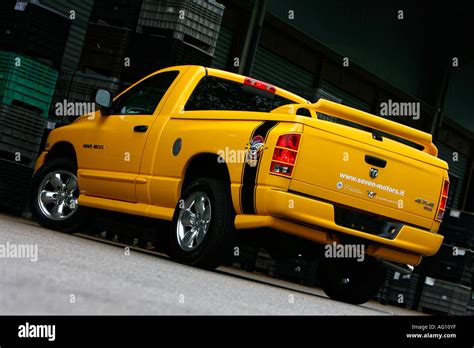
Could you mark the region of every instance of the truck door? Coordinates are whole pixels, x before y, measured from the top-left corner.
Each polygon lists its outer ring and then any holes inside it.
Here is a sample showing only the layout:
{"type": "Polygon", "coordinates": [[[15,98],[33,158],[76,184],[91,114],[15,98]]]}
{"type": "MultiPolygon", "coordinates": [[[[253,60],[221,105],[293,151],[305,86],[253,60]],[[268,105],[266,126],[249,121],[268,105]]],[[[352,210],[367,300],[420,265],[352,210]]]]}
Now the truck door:
{"type": "Polygon", "coordinates": [[[135,184],[139,173],[142,155],[150,130],[165,101],[164,96],[180,73],[174,70],[152,75],[116,98],[107,113],[95,113],[99,119],[94,122],[95,126],[88,129],[85,134],[84,143],[81,150],[83,160],[78,172],[78,176],[82,194],[125,201],[136,202],[135,184]]]}

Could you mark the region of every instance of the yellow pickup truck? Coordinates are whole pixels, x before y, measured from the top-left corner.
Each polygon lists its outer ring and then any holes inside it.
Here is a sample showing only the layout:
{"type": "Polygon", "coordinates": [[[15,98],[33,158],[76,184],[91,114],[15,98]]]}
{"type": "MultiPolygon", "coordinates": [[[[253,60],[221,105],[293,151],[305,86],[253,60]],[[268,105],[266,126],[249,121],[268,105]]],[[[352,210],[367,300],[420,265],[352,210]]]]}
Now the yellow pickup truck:
{"type": "MultiPolygon", "coordinates": [[[[332,298],[353,303],[364,303],[377,291],[383,281],[386,262],[417,266],[423,257],[436,254],[444,238],[437,233],[446,206],[449,183],[447,163],[439,159],[431,135],[355,109],[322,99],[313,104],[297,95],[255,79],[215,69],[196,66],[178,66],[161,70],[144,78],[113,98],[107,90],[98,90],[95,101],[101,110],[80,117],[71,124],[52,131],[36,165],[32,188],[31,210],[42,226],[67,232],[77,231],[91,220],[90,212],[109,211],[169,221],[169,254],[175,260],[191,265],[212,269],[222,264],[233,252],[233,241],[236,235],[244,233],[272,238],[274,231],[312,245],[322,256],[324,266],[321,279],[323,289],[332,298]],[[356,259],[347,254],[361,250],[365,257],[356,259]]],[[[273,243],[281,252],[286,244],[273,243]]]]}

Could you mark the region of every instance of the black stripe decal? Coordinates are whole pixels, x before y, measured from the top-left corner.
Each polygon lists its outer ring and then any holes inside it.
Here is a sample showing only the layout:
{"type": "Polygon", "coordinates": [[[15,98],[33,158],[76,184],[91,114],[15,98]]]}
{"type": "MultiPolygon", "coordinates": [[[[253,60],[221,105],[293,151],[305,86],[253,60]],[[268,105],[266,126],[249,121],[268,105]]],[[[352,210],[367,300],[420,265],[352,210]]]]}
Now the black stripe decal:
{"type": "MultiPolygon", "coordinates": [[[[246,163],[244,165],[242,179],[242,183],[240,196],[241,200],[241,209],[244,214],[256,214],[255,205],[255,199],[254,192],[256,185],[257,175],[260,164],[260,157],[257,165],[253,167],[246,163]]],[[[251,136],[250,140],[259,135],[263,137],[266,140],[268,134],[271,129],[279,123],[276,121],[265,121],[257,127],[253,132],[251,136]]]]}

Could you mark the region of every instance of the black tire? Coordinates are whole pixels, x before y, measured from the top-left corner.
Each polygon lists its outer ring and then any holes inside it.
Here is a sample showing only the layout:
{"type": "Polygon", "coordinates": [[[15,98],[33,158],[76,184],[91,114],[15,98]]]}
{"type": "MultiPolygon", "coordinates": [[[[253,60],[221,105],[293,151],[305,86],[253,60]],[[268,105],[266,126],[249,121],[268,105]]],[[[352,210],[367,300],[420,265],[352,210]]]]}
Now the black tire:
{"type": "MultiPolygon", "coordinates": [[[[30,196],[30,209],[37,222],[43,227],[54,230],[69,233],[73,233],[82,229],[91,223],[91,209],[78,206],[74,213],[63,220],[55,220],[52,218],[47,216],[42,209],[39,202],[40,188],[44,180],[48,175],[57,171],[68,172],[77,175],[77,167],[74,161],[67,159],[59,158],[46,162],[33,177],[30,196]]],[[[73,195],[78,196],[79,192],[78,192],[73,195]]]]}
{"type": "Polygon", "coordinates": [[[366,257],[363,262],[359,262],[355,259],[325,259],[323,263],[323,269],[321,275],[321,285],[325,293],[331,298],[336,300],[353,304],[363,304],[373,298],[384,282],[387,270],[385,266],[378,260],[366,257]]]}
{"type": "Polygon", "coordinates": [[[169,253],[172,259],[185,264],[207,269],[214,269],[223,264],[231,258],[234,235],[234,219],[235,215],[232,204],[229,184],[213,178],[201,178],[192,182],[184,191],[181,198],[176,207],[170,230],[170,242],[169,253]],[[191,250],[184,250],[180,243],[178,233],[180,214],[186,210],[181,205],[193,196],[205,192],[210,202],[210,218],[207,231],[200,244],[196,244],[195,248],[191,250]]]}

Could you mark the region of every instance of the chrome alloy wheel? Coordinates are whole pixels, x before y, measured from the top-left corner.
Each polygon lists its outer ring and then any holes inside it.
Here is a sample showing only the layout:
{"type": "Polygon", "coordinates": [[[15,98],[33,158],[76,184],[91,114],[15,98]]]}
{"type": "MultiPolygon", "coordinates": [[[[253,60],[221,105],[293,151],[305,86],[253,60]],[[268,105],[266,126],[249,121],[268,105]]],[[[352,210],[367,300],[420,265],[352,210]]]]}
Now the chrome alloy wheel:
{"type": "Polygon", "coordinates": [[[211,217],[211,203],[207,194],[203,192],[194,192],[185,200],[184,205],[179,214],[176,229],[178,244],[185,251],[191,251],[197,248],[203,241],[209,228],[211,217]]]}
{"type": "Polygon", "coordinates": [[[69,218],[78,210],[78,204],[79,190],[76,176],[71,172],[64,170],[57,170],[46,175],[39,186],[37,194],[37,199],[38,205],[43,215],[48,218],[55,221],[61,221],[69,218]]]}

